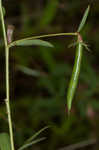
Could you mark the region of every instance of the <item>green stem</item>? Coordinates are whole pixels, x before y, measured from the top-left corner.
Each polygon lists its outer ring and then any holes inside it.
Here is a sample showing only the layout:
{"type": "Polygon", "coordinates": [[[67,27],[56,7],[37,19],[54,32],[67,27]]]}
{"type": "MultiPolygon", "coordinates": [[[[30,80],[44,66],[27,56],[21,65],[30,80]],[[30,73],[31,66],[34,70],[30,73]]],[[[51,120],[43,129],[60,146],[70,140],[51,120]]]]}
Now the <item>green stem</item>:
{"type": "Polygon", "coordinates": [[[12,123],[11,116],[10,104],[9,95],[9,50],[7,42],[6,32],[5,28],[4,19],[2,8],[2,1],[0,0],[0,10],[1,20],[3,32],[4,41],[5,47],[5,57],[6,61],[5,59],[6,63],[5,61],[6,65],[6,101],[5,99],[6,106],[8,117],[9,130],[10,134],[11,148],[11,150],[14,150],[14,146],[13,133],[12,123]]]}
{"type": "Polygon", "coordinates": [[[75,32],[76,33],[64,33],[50,34],[44,35],[36,36],[25,38],[15,41],[8,45],[10,47],[14,46],[16,42],[20,42],[26,40],[38,39],[43,38],[50,37],[63,36],[77,36],[79,34],[75,32]]]}

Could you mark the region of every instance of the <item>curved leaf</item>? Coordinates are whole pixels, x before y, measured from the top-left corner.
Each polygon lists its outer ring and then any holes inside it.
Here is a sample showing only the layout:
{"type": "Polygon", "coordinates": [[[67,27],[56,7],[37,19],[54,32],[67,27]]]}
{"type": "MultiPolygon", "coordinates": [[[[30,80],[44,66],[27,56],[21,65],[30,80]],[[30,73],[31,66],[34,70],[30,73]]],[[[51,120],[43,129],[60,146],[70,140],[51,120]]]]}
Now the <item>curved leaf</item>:
{"type": "Polygon", "coordinates": [[[26,143],[32,141],[33,140],[41,133],[45,130],[49,128],[51,126],[47,126],[43,128],[37,132],[26,141],[26,143]]]}
{"type": "Polygon", "coordinates": [[[32,136],[28,139],[26,140],[25,144],[18,149],[18,150],[22,150],[28,147],[41,141],[47,139],[44,137],[36,139],[35,138],[41,133],[45,130],[51,126],[46,126],[37,132],[32,136]],[[35,139],[35,140],[34,141],[34,139],[35,139]]]}
{"type": "Polygon", "coordinates": [[[25,149],[30,146],[37,143],[46,139],[45,137],[41,138],[40,138],[33,141],[29,143],[27,143],[20,147],[18,150],[22,150],[25,149]]]}
{"type": "Polygon", "coordinates": [[[32,45],[36,46],[40,46],[51,47],[55,47],[49,42],[38,39],[33,40],[29,40],[25,39],[27,40],[23,39],[25,40],[21,40],[13,42],[14,43],[10,45],[13,46],[34,46],[32,45]]]}
{"type": "Polygon", "coordinates": [[[40,71],[33,69],[31,69],[27,67],[20,65],[17,66],[19,70],[28,75],[38,77],[42,75],[40,71]]]}

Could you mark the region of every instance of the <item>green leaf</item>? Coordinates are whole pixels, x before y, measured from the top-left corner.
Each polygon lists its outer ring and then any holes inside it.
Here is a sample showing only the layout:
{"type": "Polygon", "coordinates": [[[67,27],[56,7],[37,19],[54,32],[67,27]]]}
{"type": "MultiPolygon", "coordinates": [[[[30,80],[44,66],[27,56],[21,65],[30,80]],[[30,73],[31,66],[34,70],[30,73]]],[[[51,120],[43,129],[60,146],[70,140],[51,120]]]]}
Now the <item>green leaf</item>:
{"type": "Polygon", "coordinates": [[[37,132],[27,140],[26,140],[25,144],[18,149],[18,150],[22,150],[28,147],[41,141],[47,139],[45,137],[34,140],[39,134],[51,126],[47,126],[43,128],[37,132]]]}
{"type": "Polygon", "coordinates": [[[41,72],[33,69],[31,69],[27,67],[20,65],[17,66],[19,70],[26,74],[31,76],[38,77],[42,75],[41,72]]]}
{"type": "Polygon", "coordinates": [[[32,141],[33,140],[41,133],[45,130],[49,128],[51,126],[47,126],[43,128],[37,132],[26,141],[26,143],[32,141]]]}
{"type": "Polygon", "coordinates": [[[23,40],[19,40],[12,43],[11,46],[34,46],[32,45],[37,46],[41,46],[50,47],[54,47],[52,44],[46,41],[40,40],[41,39],[29,40],[25,39],[23,40]]]}
{"type": "Polygon", "coordinates": [[[72,103],[72,99],[73,101],[74,95],[76,90],[79,77],[80,72],[81,64],[82,57],[83,47],[81,42],[79,42],[77,46],[76,54],[75,59],[74,65],[71,77],[68,89],[67,94],[67,100],[68,114],[69,114],[71,109],[72,103]]]}
{"type": "Polygon", "coordinates": [[[0,150],[11,150],[10,139],[8,134],[6,133],[1,133],[0,136],[0,150]]]}
{"type": "Polygon", "coordinates": [[[77,31],[78,32],[80,32],[83,28],[86,22],[90,8],[90,6],[88,6],[87,9],[86,9],[82,19],[77,31]]]}
{"type": "Polygon", "coordinates": [[[25,144],[18,149],[18,150],[22,150],[25,149],[30,146],[37,143],[46,139],[45,137],[41,138],[40,138],[33,141],[29,143],[25,144]]]}

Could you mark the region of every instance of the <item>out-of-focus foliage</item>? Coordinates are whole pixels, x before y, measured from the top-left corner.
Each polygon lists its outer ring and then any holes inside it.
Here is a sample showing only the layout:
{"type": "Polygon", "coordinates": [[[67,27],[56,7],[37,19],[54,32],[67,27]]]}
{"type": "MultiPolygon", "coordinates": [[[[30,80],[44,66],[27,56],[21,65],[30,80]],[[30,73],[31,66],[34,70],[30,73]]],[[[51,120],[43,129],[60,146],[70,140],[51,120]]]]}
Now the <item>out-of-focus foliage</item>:
{"type": "MultiPolygon", "coordinates": [[[[74,61],[75,53],[75,48],[68,49],[68,44],[74,39],[70,37],[60,37],[41,39],[51,42],[55,48],[39,47],[12,47],[10,50],[10,83],[11,91],[10,89],[11,104],[13,123],[15,143],[17,148],[23,144],[26,139],[36,133],[38,130],[47,125],[51,125],[51,128],[50,128],[40,135],[40,137],[47,137],[47,139],[42,142],[38,144],[34,145],[27,149],[42,150],[57,150],[65,146],[95,137],[96,139],[99,135],[98,127],[99,125],[99,68],[99,60],[98,62],[99,54],[99,38],[98,34],[99,26],[98,28],[99,8],[98,1],[93,1],[93,5],[91,7],[89,16],[85,27],[82,32],[83,39],[90,45],[91,53],[84,50],[83,55],[82,64],[78,88],[77,88],[72,110],[70,117],[69,118],[67,114],[66,101],[66,94],[68,85],[72,71],[74,61]]],[[[15,27],[14,35],[14,39],[19,39],[25,37],[33,35],[39,35],[47,33],[52,33],[67,32],[76,31],[84,12],[88,5],[90,1],[82,0],[60,0],[62,1],[56,0],[39,0],[35,1],[29,0],[30,1],[24,0],[20,1],[12,0],[4,0],[3,4],[6,10],[6,15],[5,19],[7,24],[13,24],[15,27]]],[[[0,132],[8,132],[7,118],[4,101],[5,97],[5,66],[4,51],[3,47],[0,47],[0,101],[1,99],[0,108],[0,132]]],[[[0,42],[2,46],[2,31],[0,27],[0,42]]],[[[94,149],[98,150],[98,146],[94,145],[94,149]]],[[[93,145],[89,148],[93,150],[93,145]]],[[[90,147],[88,147],[84,148],[85,149],[90,147]]]]}
{"type": "Polygon", "coordinates": [[[3,150],[7,150],[5,149],[11,150],[10,140],[9,135],[5,133],[1,133],[0,136],[0,149],[3,150]]]}

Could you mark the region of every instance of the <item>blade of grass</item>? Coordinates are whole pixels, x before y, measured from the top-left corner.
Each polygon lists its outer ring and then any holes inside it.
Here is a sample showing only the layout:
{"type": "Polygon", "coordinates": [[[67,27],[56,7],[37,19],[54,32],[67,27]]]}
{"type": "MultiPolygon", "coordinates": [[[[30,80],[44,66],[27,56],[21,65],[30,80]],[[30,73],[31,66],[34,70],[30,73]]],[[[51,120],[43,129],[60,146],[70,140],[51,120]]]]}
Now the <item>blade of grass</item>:
{"type": "Polygon", "coordinates": [[[41,138],[40,138],[29,143],[25,144],[18,149],[18,150],[22,150],[25,149],[30,146],[37,143],[42,141],[46,139],[45,137],[41,138]]]}
{"type": "Polygon", "coordinates": [[[27,139],[25,143],[32,141],[34,139],[41,133],[45,130],[49,128],[51,126],[47,126],[43,128],[37,132],[32,136],[28,139],[27,139]]]}
{"type": "Polygon", "coordinates": [[[29,40],[25,39],[27,40],[16,41],[12,46],[34,46],[32,45],[36,46],[40,46],[51,47],[55,47],[49,42],[38,39],[33,40],[29,40]]]}
{"type": "Polygon", "coordinates": [[[83,51],[82,38],[80,34],[78,34],[78,41],[76,53],[74,65],[70,81],[67,93],[67,100],[68,114],[70,114],[70,112],[72,104],[72,100],[73,100],[77,85],[79,77],[80,70],[81,66],[82,54],[83,51]]]}
{"type": "Polygon", "coordinates": [[[17,65],[17,68],[24,73],[28,75],[37,77],[42,76],[41,72],[37,70],[33,69],[31,69],[27,67],[21,65],[17,65]]]}
{"type": "Polygon", "coordinates": [[[78,28],[77,32],[81,32],[81,31],[83,28],[85,24],[89,13],[90,7],[89,5],[87,8],[88,9],[86,9],[82,19],[78,28]]]}

